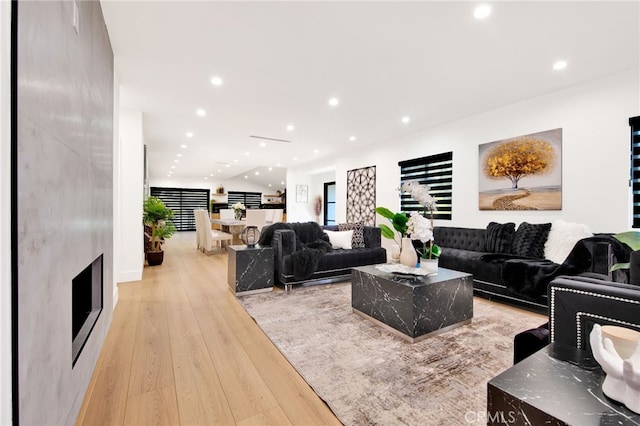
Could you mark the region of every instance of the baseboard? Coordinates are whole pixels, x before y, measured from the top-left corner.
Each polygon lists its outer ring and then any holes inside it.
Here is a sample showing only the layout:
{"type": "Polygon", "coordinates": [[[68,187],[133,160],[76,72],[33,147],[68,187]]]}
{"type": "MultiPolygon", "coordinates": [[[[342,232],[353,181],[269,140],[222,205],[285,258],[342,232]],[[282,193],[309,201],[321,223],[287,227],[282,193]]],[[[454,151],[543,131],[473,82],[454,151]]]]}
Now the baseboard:
{"type": "Polygon", "coordinates": [[[118,288],[117,283],[114,283],[113,298],[113,309],[115,310],[116,305],[117,305],[119,293],[119,289],[118,288]]]}
{"type": "Polygon", "coordinates": [[[120,272],[120,276],[117,280],[117,282],[124,282],[139,281],[142,279],[142,275],[143,273],[141,268],[140,270],[136,270],[124,271],[120,272]]]}

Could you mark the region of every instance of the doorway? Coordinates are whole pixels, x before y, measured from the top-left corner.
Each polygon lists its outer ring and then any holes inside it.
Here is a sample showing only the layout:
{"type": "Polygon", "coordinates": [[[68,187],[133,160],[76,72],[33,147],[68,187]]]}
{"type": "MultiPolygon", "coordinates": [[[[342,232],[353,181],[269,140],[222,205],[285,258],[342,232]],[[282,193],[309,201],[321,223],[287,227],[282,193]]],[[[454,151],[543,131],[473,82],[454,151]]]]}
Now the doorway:
{"type": "Polygon", "coordinates": [[[336,196],[335,181],[324,183],[324,225],[336,225],[336,196]]]}

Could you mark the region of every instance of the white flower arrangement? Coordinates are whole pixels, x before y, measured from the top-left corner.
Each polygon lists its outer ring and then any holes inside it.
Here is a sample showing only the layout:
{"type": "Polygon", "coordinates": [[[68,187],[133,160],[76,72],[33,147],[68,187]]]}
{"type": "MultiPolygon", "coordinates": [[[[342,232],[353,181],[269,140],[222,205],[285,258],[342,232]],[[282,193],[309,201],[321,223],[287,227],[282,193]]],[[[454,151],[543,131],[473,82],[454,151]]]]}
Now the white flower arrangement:
{"type": "Polygon", "coordinates": [[[416,212],[412,212],[408,221],[407,226],[407,232],[412,240],[420,240],[423,244],[433,240],[433,232],[430,221],[423,216],[416,212]]]}
{"type": "Polygon", "coordinates": [[[233,204],[231,207],[234,211],[245,210],[245,207],[243,203],[240,202],[233,204]]]}
{"type": "Polygon", "coordinates": [[[423,185],[416,181],[409,181],[401,184],[401,192],[409,193],[411,197],[424,207],[424,208],[432,213],[433,211],[437,210],[437,203],[436,199],[429,194],[430,188],[428,185],[423,185]]]}

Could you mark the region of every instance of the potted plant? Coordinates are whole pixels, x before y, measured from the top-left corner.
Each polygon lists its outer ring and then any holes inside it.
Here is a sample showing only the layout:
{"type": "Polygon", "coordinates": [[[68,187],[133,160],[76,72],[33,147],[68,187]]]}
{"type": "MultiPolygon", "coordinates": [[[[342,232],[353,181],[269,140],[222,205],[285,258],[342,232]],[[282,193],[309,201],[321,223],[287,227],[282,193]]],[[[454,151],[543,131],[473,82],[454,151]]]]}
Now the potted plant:
{"type": "Polygon", "coordinates": [[[164,255],[162,248],[162,244],[176,232],[176,228],[170,220],[174,215],[173,211],[165,206],[161,199],[157,197],[149,197],[144,201],[143,208],[143,223],[145,226],[145,236],[149,243],[145,245],[147,262],[151,266],[162,264],[164,255]]]}

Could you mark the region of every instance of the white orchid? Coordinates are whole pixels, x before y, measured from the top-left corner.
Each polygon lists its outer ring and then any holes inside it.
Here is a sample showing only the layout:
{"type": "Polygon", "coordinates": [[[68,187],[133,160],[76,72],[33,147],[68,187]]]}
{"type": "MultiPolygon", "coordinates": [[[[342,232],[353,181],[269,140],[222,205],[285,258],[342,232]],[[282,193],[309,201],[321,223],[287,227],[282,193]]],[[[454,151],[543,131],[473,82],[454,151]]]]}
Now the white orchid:
{"type": "Polygon", "coordinates": [[[412,240],[420,240],[423,244],[433,240],[433,232],[430,221],[423,216],[416,212],[412,212],[409,218],[407,232],[412,240]]]}
{"type": "Polygon", "coordinates": [[[437,203],[436,199],[429,194],[430,188],[428,185],[423,185],[416,181],[409,181],[401,184],[400,190],[403,192],[409,193],[411,197],[424,207],[431,212],[437,210],[437,203]]]}
{"type": "Polygon", "coordinates": [[[243,203],[239,202],[234,204],[230,207],[235,211],[242,210],[245,210],[245,205],[243,203]]]}

